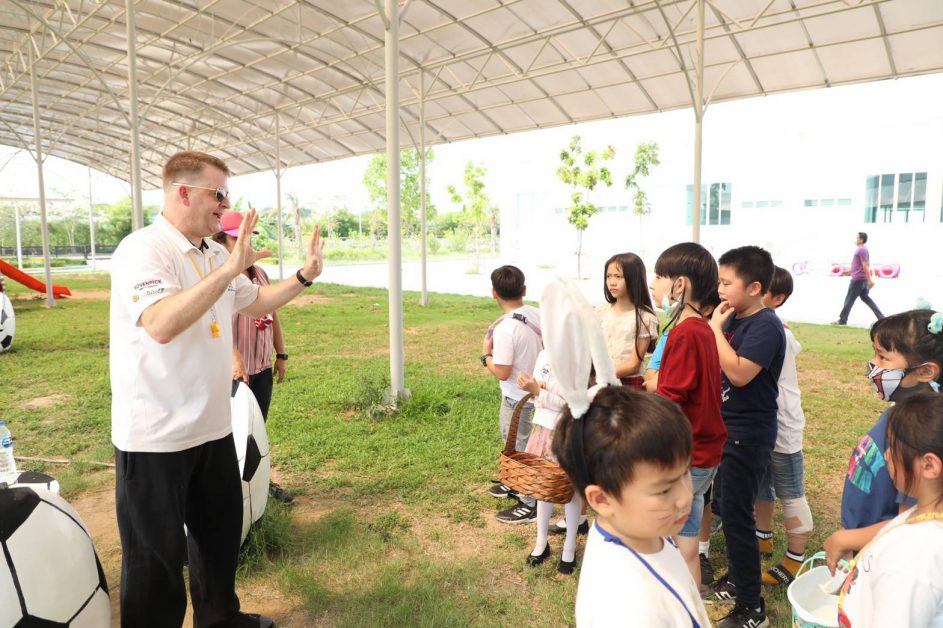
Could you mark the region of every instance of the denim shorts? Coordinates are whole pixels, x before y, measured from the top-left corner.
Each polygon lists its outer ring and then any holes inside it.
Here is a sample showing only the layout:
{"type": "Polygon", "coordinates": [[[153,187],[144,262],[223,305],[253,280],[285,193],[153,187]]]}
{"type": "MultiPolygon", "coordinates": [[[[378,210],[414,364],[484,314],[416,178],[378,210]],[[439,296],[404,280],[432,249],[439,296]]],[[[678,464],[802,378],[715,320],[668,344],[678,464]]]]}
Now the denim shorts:
{"type": "Polygon", "coordinates": [[[796,499],[804,496],[804,461],[802,450],[791,454],[772,452],[771,462],[760,482],[759,486],[758,499],[765,501],[774,501],[778,499],[796,499]]]}
{"type": "Polygon", "coordinates": [[[693,491],[693,497],[690,515],[679,534],[680,536],[691,537],[697,537],[699,533],[705,505],[704,495],[710,487],[719,467],[705,468],[700,468],[691,466],[691,471],[693,491]]]}

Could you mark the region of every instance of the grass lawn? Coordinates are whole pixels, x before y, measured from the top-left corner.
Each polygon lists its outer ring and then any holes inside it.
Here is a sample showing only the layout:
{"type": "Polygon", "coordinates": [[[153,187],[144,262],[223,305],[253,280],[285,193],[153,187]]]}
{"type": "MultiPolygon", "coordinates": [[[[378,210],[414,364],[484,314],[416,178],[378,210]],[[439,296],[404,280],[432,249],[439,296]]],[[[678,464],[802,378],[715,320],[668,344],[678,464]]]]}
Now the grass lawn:
{"type": "MultiPolygon", "coordinates": [[[[386,291],[319,284],[281,312],[290,358],[287,382],[276,386],[268,428],[279,483],[300,496],[296,507],[272,507],[249,540],[240,574],[240,592],[274,588],[290,607],[280,625],[368,626],[373,625],[493,625],[556,626],[572,624],[577,577],[562,577],[554,571],[562,540],[551,539],[555,558],[536,570],[523,563],[533,544],[534,526],[504,526],[493,521],[493,513],[506,505],[484,495],[490,478],[496,477],[500,444],[497,426],[498,387],[477,362],[481,334],[499,312],[491,299],[433,295],[429,307],[419,307],[417,294],[405,293],[406,380],[413,397],[393,417],[370,412],[385,384],[388,336],[386,291]]],[[[68,499],[110,490],[114,473],[87,461],[113,462],[109,416],[107,275],[56,276],[77,295],[49,309],[14,282],[7,282],[18,315],[14,351],[0,355],[0,408],[14,435],[17,455],[73,459],[72,465],[22,464],[57,476],[68,499]]],[[[836,526],[843,475],[855,440],[871,426],[883,407],[864,380],[863,368],[872,353],[866,330],[797,324],[791,327],[805,349],[799,357],[799,373],[807,424],[805,439],[806,484],[817,527],[807,547],[813,552],[836,526]]],[[[784,589],[765,593],[773,626],[789,626],[790,612],[784,589]]],[[[781,513],[777,514],[777,561],[784,551],[781,513]]],[[[109,583],[118,586],[117,562],[105,560],[109,583]]],[[[715,540],[714,562],[721,571],[722,540],[715,540]]]]}

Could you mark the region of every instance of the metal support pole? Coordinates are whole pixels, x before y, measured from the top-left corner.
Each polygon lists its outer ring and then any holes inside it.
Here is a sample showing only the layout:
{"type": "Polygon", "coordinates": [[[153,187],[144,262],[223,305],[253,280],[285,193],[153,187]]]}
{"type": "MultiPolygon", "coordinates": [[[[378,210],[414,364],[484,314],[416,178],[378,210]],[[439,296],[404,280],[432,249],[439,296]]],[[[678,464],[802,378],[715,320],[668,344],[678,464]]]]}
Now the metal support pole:
{"type": "Polygon", "coordinates": [[[425,101],[424,72],[420,68],[419,83],[420,100],[419,105],[419,120],[420,166],[420,219],[421,241],[421,288],[420,305],[424,306],[428,305],[427,278],[427,231],[426,208],[426,157],[425,134],[425,114],[424,105],[425,101]]]}
{"type": "Polygon", "coordinates": [[[694,165],[694,180],[692,186],[692,240],[696,243],[700,241],[701,205],[702,125],[704,110],[703,94],[704,42],[704,28],[705,0],[697,0],[696,41],[695,102],[693,103],[695,116],[694,165]]]}
{"type": "Polygon", "coordinates": [[[51,271],[49,255],[49,243],[44,184],[43,159],[41,143],[41,132],[38,93],[36,82],[36,63],[32,46],[27,46],[29,53],[30,77],[33,110],[35,157],[37,167],[41,226],[47,301],[47,306],[52,307],[55,303],[52,287],[51,271]]]}
{"type": "Polygon", "coordinates": [[[95,231],[95,224],[93,210],[92,183],[92,172],[90,167],[88,168],[89,192],[89,219],[90,241],[92,268],[94,273],[97,269],[95,231]]]}
{"type": "Polygon", "coordinates": [[[276,110],[275,115],[275,139],[276,163],[275,167],[276,187],[277,203],[276,201],[277,221],[277,237],[279,276],[279,280],[284,280],[283,241],[283,225],[282,204],[281,181],[282,174],[281,170],[280,151],[280,126],[278,113],[276,110]]]}
{"type": "Polygon", "coordinates": [[[21,230],[19,208],[18,203],[14,203],[15,223],[16,244],[17,256],[17,264],[19,269],[23,271],[22,247],[21,230]]]}
{"type": "Polygon", "coordinates": [[[401,249],[400,158],[399,132],[400,116],[398,59],[399,55],[399,29],[398,0],[385,0],[385,12],[387,20],[385,35],[385,85],[387,173],[388,244],[390,361],[391,387],[387,392],[388,401],[408,397],[404,382],[404,346],[401,249]]]}
{"type": "Polygon", "coordinates": [[[131,161],[132,211],[132,230],[137,230],[144,227],[141,185],[141,161],[139,131],[137,78],[136,73],[136,33],[134,0],[125,0],[126,8],[126,24],[128,55],[128,79],[129,119],[131,147],[130,157],[131,161]]]}

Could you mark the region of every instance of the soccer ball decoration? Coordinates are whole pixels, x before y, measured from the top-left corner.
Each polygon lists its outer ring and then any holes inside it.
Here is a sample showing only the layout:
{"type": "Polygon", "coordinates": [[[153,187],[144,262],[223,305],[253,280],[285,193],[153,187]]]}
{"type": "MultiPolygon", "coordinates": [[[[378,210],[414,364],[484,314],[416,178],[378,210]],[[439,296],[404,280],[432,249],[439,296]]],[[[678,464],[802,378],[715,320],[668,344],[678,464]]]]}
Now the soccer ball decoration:
{"type": "Polygon", "coordinates": [[[271,472],[269,453],[269,446],[265,424],[261,411],[253,393],[245,383],[234,380],[231,396],[232,424],[240,475],[242,480],[243,508],[242,542],[246,538],[250,525],[260,518],[266,509],[271,472]]]}
{"type": "Polygon", "coordinates": [[[59,482],[50,476],[42,473],[31,471],[21,471],[11,488],[18,487],[38,488],[58,494],[60,490],[59,482]]]}
{"type": "Polygon", "coordinates": [[[6,560],[0,562],[0,625],[21,628],[61,627],[66,628],[108,628],[111,624],[111,608],[106,580],[89,534],[76,511],[61,497],[48,491],[26,487],[0,489],[0,542],[6,560]]]}
{"type": "Polygon", "coordinates": [[[15,327],[15,316],[12,303],[5,293],[0,292],[0,353],[1,353],[11,348],[13,342],[15,327]]]}

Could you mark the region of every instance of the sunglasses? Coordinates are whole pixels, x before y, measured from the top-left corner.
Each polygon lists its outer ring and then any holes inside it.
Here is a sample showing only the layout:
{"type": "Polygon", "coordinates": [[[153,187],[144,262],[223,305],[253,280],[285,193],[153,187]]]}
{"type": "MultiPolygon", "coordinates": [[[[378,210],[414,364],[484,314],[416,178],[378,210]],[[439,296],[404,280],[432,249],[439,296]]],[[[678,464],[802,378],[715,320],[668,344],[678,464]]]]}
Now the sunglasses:
{"type": "Polygon", "coordinates": [[[213,191],[215,194],[215,200],[220,203],[229,198],[230,191],[224,187],[219,187],[213,188],[181,182],[172,182],[172,185],[177,185],[213,191]]]}

